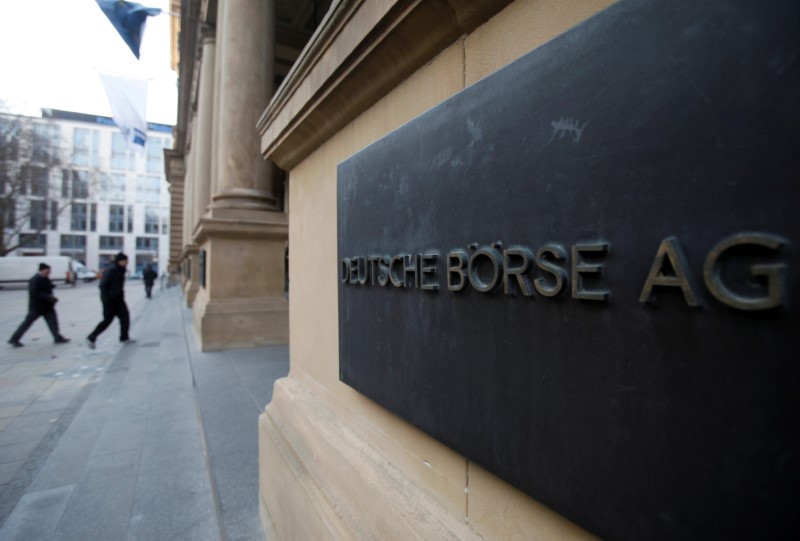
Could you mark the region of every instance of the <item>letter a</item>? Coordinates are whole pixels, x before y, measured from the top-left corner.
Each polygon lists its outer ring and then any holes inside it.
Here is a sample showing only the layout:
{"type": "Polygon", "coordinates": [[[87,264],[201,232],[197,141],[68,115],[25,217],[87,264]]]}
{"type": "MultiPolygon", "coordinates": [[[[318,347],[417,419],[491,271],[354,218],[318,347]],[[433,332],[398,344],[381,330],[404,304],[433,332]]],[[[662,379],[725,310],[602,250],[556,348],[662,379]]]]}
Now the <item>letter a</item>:
{"type": "Polygon", "coordinates": [[[661,242],[639,299],[640,302],[651,302],[653,286],[680,287],[688,305],[694,307],[701,306],[693,286],[693,279],[677,237],[668,237],[661,242]],[[664,260],[666,256],[675,274],[669,275],[664,275],[664,260]]]}

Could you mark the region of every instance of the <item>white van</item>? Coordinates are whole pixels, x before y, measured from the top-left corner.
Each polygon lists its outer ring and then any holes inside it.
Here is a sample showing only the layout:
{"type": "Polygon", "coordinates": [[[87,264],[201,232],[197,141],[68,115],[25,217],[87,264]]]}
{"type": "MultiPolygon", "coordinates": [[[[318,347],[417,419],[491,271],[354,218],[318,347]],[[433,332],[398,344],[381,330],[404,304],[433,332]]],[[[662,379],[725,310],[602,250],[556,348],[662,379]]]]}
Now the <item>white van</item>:
{"type": "Polygon", "coordinates": [[[57,284],[61,283],[75,285],[76,279],[76,274],[73,267],[73,259],[67,256],[7,256],[0,258],[0,287],[12,284],[27,283],[38,270],[40,263],[45,263],[51,267],[50,280],[57,284]]]}

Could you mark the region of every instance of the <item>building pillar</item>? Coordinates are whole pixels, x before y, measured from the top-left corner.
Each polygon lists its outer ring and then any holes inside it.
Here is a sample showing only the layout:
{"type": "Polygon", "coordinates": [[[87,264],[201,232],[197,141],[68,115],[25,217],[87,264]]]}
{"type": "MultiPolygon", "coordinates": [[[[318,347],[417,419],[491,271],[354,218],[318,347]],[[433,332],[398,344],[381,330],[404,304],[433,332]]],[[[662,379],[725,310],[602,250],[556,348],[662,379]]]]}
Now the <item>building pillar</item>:
{"type": "Polygon", "coordinates": [[[205,284],[199,289],[194,305],[194,321],[203,351],[208,351],[288,342],[288,303],[284,290],[284,253],[288,232],[288,221],[284,212],[277,212],[272,165],[264,161],[260,152],[260,137],[255,125],[274,90],[274,0],[230,0],[218,4],[216,39],[210,50],[204,40],[203,56],[216,52],[215,76],[210,82],[201,78],[201,112],[208,96],[203,97],[203,90],[209,86],[215,90],[211,98],[214,108],[212,120],[210,167],[211,204],[195,230],[194,242],[203,255],[205,284]]]}
{"type": "Polygon", "coordinates": [[[198,98],[197,128],[195,133],[196,165],[196,187],[194,195],[195,217],[199,220],[205,213],[210,202],[211,190],[211,168],[212,144],[215,65],[215,39],[212,27],[204,26],[202,33],[202,54],[198,98]]]}
{"type": "Polygon", "coordinates": [[[260,158],[260,137],[255,125],[273,93],[274,79],[274,43],[275,37],[274,0],[231,0],[219,4],[218,23],[221,27],[220,73],[217,130],[217,184],[213,199],[215,207],[269,210],[276,209],[272,170],[269,164],[260,158]]]}
{"type": "Polygon", "coordinates": [[[190,137],[186,159],[186,168],[184,198],[184,245],[183,254],[184,274],[183,289],[187,308],[192,306],[198,289],[197,274],[197,259],[198,249],[193,240],[193,232],[196,222],[194,196],[197,187],[196,146],[197,124],[196,114],[193,114],[190,131],[190,137]]]}
{"type": "Polygon", "coordinates": [[[185,169],[183,156],[174,149],[165,149],[164,154],[165,160],[166,174],[169,184],[170,200],[170,215],[168,273],[170,286],[178,284],[182,278],[181,265],[183,246],[183,220],[184,184],[185,169]]]}

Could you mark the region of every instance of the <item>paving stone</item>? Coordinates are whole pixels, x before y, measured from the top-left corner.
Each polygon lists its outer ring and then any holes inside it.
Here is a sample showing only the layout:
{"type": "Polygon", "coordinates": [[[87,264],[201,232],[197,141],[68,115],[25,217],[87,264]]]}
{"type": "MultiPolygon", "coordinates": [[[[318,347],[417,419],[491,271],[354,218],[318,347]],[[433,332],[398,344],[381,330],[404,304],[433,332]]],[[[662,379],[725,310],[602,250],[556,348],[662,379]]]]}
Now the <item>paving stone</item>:
{"type": "Polygon", "coordinates": [[[14,462],[26,459],[39,443],[38,441],[26,441],[19,443],[0,446],[0,464],[5,464],[10,462],[14,462]]]}
{"type": "Polygon", "coordinates": [[[75,487],[68,503],[56,527],[52,539],[66,541],[97,539],[117,540],[126,538],[127,534],[139,462],[139,452],[123,452],[93,457],[92,461],[75,487]]]}
{"type": "Polygon", "coordinates": [[[24,461],[16,461],[0,464],[0,485],[5,485],[9,483],[20,468],[24,463],[24,461]]]}
{"type": "Polygon", "coordinates": [[[43,423],[19,425],[15,423],[0,433],[0,447],[10,445],[32,441],[39,441],[53,428],[51,423],[41,424],[43,423]]]}
{"type": "Polygon", "coordinates": [[[0,530],[0,541],[43,540],[52,538],[56,526],[63,513],[73,489],[72,485],[53,489],[28,493],[19,502],[0,530]]]}
{"type": "Polygon", "coordinates": [[[36,491],[70,485],[77,483],[81,478],[88,462],[99,433],[99,426],[92,431],[76,431],[71,428],[61,438],[28,488],[29,491],[36,491]]]}

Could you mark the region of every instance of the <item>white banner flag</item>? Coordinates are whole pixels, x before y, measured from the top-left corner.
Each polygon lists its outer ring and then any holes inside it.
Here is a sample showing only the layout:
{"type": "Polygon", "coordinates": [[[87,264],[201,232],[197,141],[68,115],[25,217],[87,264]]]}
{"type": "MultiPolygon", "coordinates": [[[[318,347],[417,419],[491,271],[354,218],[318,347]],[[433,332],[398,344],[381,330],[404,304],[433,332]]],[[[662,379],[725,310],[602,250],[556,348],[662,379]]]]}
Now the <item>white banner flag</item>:
{"type": "Polygon", "coordinates": [[[148,80],[121,77],[101,73],[99,75],[108,97],[114,122],[120,129],[125,137],[129,149],[142,153],[146,144],[147,134],[146,109],[148,80]]]}

